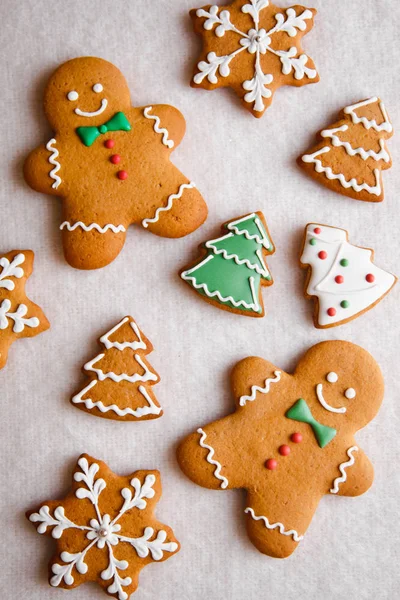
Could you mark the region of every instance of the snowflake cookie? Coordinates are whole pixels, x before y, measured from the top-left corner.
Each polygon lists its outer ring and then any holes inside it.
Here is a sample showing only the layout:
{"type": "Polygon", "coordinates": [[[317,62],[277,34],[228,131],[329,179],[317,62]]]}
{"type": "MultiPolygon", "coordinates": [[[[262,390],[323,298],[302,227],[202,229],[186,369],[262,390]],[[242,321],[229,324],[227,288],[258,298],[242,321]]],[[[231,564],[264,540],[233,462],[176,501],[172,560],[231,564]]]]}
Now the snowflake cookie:
{"type": "Polygon", "coordinates": [[[50,325],[40,307],[28,299],[25,292],[25,284],[33,270],[34,253],[30,250],[15,250],[0,256],[0,370],[6,364],[9,348],[13,342],[20,338],[27,337],[32,337],[39,334],[48,329],[50,325]]]}
{"type": "Polygon", "coordinates": [[[171,153],[180,143],[185,133],[186,124],[182,114],[172,106],[158,105],[132,107],[128,85],[122,73],[111,63],[96,57],[80,57],[62,64],[52,75],[46,86],[44,97],[45,114],[54,133],[51,139],[31,152],[24,164],[24,175],[28,184],[36,191],[57,196],[63,200],[63,220],[60,226],[65,258],[71,266],[81,269],[95,269],[105,266],[114,260],[124,245],[128,227],[132,224],[139,224],[152,233],[163,237],[176,238],[187,235],[199,227],[207,217],[207,207],[195,184],[185,177],[170,161],[171,153]]]}
{"type": "Polygon", "coordinates": [[[302,357],[293,374],[288,374],[268,361],[255,357],[246,358],[236,365],[231,378],[236,411],[224,418],[199,428],[181,443],[177,451],[178,462],[184,473],[194,482],[204,487],[217,490],[241,488],[247,491],[245,515],[248,534],[253,544],[263,553],[276,558],[285,558],[291,554],[302,540],[322,497],[327,494],[346,496],[358,496],[367,491],[373,482],[373,468],[368,458],[355,441],[354,435],[374,418],[383,400],[384,384],[380,368],[372,356],[360,347],[346,341],[328,341],[315,345],[302,357]]]}
{"type": "Polygon", "coordinates": [[[300,266],[308,270],[305,294],[307,298],[316,298],[314,317],[314,323],[316,328],[328,328],[343,324],[353,319],[374,307],[390,291],[397,281],[396,277],[373,264],[374,254],[373,250],[356,246],[348,242],[348,234],[346,230],[330,226],[312,223],[306,226],[302,254],[300,260],[300,266]]]}
{"type": "Polygon", "coordinates": [[[73,396],[71,401],[74,406],[94,415],[110,419],[121,420],[140,420],[153,419],[161,416],[163,412],[150,387],[159,382],[160,378],[146,359],[146,355],[153,351],[153,346],[141,331],[132,317],[127,316],[99,339],[105,350],[83,366],[84,373],[91,378],[91,382],[73,396]]]}
{"type": "Polygon", "coordinates": [[[245,107],[256,117],[261,117],[272,102],[273,93],[281,86],[288,85],[299,87],[306,84],[319,82],[319,78],[313,61],[302,51],[301,44],[302,37],[312,29],[316,10],[297,5],[286,9],[278,8],[267,0],[235,0],[231,5],[222,7],[211,5],[191,11],[195,32],[203,37],[203,49],[191,83],[192,87],[200,87],[210,90],[220,87],[231,87],[241,99],[245,107]]]}
{"type": "Polygon", "coordinates": [[[179,550],[180,546],[169,527],[157,521],[153,514],[155,506],[162,494],[159,471],[138,471],[127,477],[117,476],[101,461],[82,454],[73,473],[72,491],[62,500],[45,502],[38,510],[28,512],[27,517],[36,527],[39,534],[46,534],[56,540],[56,552],[49,564],[49,581],[51,586],[67,589],[74,588],[85,582],[95,581],[111,596],[120,600],[126,600],[137,589],[140,570],[152,561],[164,561],[179,550]]]}

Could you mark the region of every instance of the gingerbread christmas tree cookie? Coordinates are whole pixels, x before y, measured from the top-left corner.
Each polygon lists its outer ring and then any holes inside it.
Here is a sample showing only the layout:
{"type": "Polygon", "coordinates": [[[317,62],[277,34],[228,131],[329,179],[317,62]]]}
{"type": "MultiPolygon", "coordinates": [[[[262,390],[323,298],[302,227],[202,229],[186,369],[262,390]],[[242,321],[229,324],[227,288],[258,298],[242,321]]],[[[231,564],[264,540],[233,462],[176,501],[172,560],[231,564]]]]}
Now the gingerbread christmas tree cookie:
{"type": "MultiPolygon", "coordinates": [[[[183,472],[194,482],[204,487],[217,490],[244,488],[247,493],[245,515],[248,534],[252,542],[262,553],[279,558],[287,557],[296,549],[303,538],[321,499],[326,494],[349,496],[358,496],[367,491],[373,480],[373,467],[355,439],[354,434],[369,423],[377,413],[383,398],[384,386],[381,371],[372,356],[359,346],[343,341],[331,341],[318,344],[309,349],[299,362],[293,374],[289,374],[263,359],[254,357],[246,358],[237,364],[232,373],[232,388],[237,410],[231,415],[199,428],[181,443],[177,452],[178,461],[183,472]]],[[[351,518],[347,523],[351,529],[351,518]]]]}
{"type": "Polygon", "coordinates": [[[316,10],[297,5],[289,8],[279,8],[267,0],[235,0],[228,6],[210,5],[190,11],[196,33],[203,38],[203,49],[191,83],[192,87],[200,87],[210,90],[220,87],[231,87],[241,99],[244,106],[256,117],[261,117],[272,102],[274,92],[283,85],[300,86],[318,82],[319,78],[313,62],[303,51],[301,45],[302,37],[312,29],[316,10]]]}
{"type": "Polygon", "coordinates": [[[33,270],[34,253],[30,250],[16,250],[0,255],[0,370],[6,364],[9,348],[17,339],[36,336],[49,328],[50,324],[40,308],[26,297],[25,284],[33,270]]]}
{"type": "Polygon", "coordinates": [[[273,254],[275,250],[262,212],[256,212],[224,224],[222,228],[225,233],[222,237],[207,241],[201,249],[206,252],[206,256],[189,268],[181,272],[181,277],[207,301],[220,308],[239,314],[258,317],[264,316],[264,309],[261,291],[262,286],[269,286],[274,283],[265,261],[266,256],[273,254]]]}
{"type": "Polygon", "coordinates": [[[91,382],[73,396],[71,401],[74,406],[94,415],[109,419],[120,420],[145,420],[160,417],[163,413],[161,408],[152,390],[152,386],[160,381],[160,378],[146,359],[146,355],[153,351],[153,346],[141,331],[132,317],[127,316],[99,339],[104,351],[86,363],[83,368],[85,374],[90,377],[91,382]]]}
{"type": "Polygon", "coordinates": [[[381,202],[384,197],[382,171],[391,168],[392,162],[386,143],[393,134],[393,128],[383,103],[377,96],[347,107],[343,110],[340,116],[340,120],[318,134],[318,143],[298,159],[299,166],[320,183],[336,192],[354,199],[372,202],[381,202]]]}
{"type": "Polygon", "coordinates": [[[171,529],[154,518],[154,509],[161,496],[160,472],[156,471],[138,471],[126,477],[116,475],[102,462],[84,454],[79,458],[73,474],[72,489],[63,500],[45,502],[37,510],[28,512],[27,517],[35,526],[39,534],[46,534],[56,541],[56,551],[49,565],[49,581],[51,586],[67,589],[75,588],[86,582],[97,582],[108,595],[119,600],[126,600],[137,589],[139,573],[143,567],[155,561],[164,561],[179,550],[179,545],[171,529]]]}
{"type": "Polygon", "coordinates": [[[53,137],[30,154],[25,162],[24,173],[27,183],[36,191],[57,196],[63,200],[63,220],[60,226],[65,257],[69,264],[79,269],[93,269],[102,267],[114,260],[123,247],[129,225],[137,223],[156,235],[174,238],[184,236],[192,232],[203,223],[207,215],[207,207],[195,184],[185,177],[170,161],[171,152],[180,144],[185,132],[185,121],[178,109],[165,105],[153,105],[137,108],[131,106],[129,89],[121,72],[109,62],[96,57],[83,57],[71,60],[60,66],[51,77],[46,87],[44,101],[45,112],[54,133],[53,137]]]}
{"type": "Polygon", "coordinates": [[[342,229],[314,223],[306,225],[305,236],[300,263],[302,267],[308,269],[308,276],[306,284],[306,298],[316,298],[314,321],[316,328],[327,328],[346,323],[374,307],[390,291],[397,281],[396,277],[390,273],[378,267],[373,263],[374,255],[373,250],[352,245],[348,240],[348,233],[342,229]]]}

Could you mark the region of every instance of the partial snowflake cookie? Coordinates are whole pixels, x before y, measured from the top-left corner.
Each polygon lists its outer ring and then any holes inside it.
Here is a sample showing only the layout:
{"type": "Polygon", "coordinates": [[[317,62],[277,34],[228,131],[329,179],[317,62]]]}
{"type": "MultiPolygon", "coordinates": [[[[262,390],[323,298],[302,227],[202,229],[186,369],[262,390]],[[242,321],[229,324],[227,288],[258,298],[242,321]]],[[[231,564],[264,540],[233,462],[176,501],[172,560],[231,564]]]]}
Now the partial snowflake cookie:
{"type": "MultiPolygon", "coordinates": [[[[287,372],[262,358],[248,357],[236,365],[230,378],[236,409],[234,413],[199,428],[182,441],[177,451],[178,462],[184,473],[196,484],[214,490],[246,489],[245,515],[248,536],[259,551],[275,558],[285,558],[295,551],[303,539],[323,495],[359,496],[368,490],[373,481],[373,466],[354,438],[356,432],[367,425],[376,415],[383,399],[384,385],[382,374],[374,358],[362,348],[346,341],[327,341],[311,347],[300,360],[293,374],[287,372]]],[[[349,512],[346,525],[357,534],[356,516],[349,512]]],[[[197,504],[198,516],[210,510],[197,504]]],[[[215,550],[218,546],[218,531],[215,531],[215,550]]]]}
{"type": "Polygon", "coordinates": [[[320,81],[313,60],[302,51],[301,43],[303,36],[313,28],[315,11],[298,5],[285,9],[277,7],[267,0],[236,0],[228,6],[209,5],[189,12],[193,21],[195,32],[203,38],[203,47],[200,59],[195,68],[191,86],[211,90],[220,87],[231,87],[241,99],[244,106],[256,117],[261,117],[272,102],[274,92],[284,84],[298,87],[320,81]]]}
{"type": "Polygon", "coordinates": [[[137,589],[139,574],[142,568],[153,561],[162,562],[177,552],[180,546],[171,529],[154,518],[154,509],[161,496],[160,472],[140,470],[126,477],[116,475],[101,461],[84,454],[79,458],[73,474],[72,489],[63,500],[45,502],[36,510],[27,512],[27,517],[35,526],[39,534],[46,534],[56,541],[56,551],[49,564],[49,580],[50,586],[71,589],[90,581],[97,582],[109,596],[122,600],[126,600],[137,589]]]}
{"type": "Polygon", "coordinates": [[[94,415],[109,419],[126,421],[154,419],[161,416],[163,412],[152,390],[152,386],[160,381],[160,377],[146,359],[146,355],[153,351],[153,346],[141,331],[132,317],[126,316],[110,330],[100,337],[99,343],[103,345],[103,351],[85,364],[83,368],[84,373],[92,379],[88,384],[71,398],[72,405],[94,415]]]}
{"type": "Polygon", "coordinates": [[[263,286],[271,286],[274,282],[265,260],[267,256],[273,254],[275,250],[264,216],[261,211],[249,214],[226,223],[222,226],[223,236],[206,242],[201,246],[202,251],[206,256],[181,272],[181,278],[185,281],[208,302],[220,308],[238,314],[256,317],[263,317],[265,313],[261,291],[263,286]]]}
{"type": "Polygon", "coordinates": [[[9,347],[19,338],[35,336],[48,329],[50,325],[41,308],[27,298],[25,291],[25,284],[33,270],[34,253],[30,250],[15,250],[0,256],[0,370],[6,364],[9,347]]]}
{"type": "Polygon", "coordinates": [[[318,182],[336,192],[354,199],[370,202],[381,202],[384,198],[382,171],[389,169],[393,164],[387,147],[386,142],[393,134],[393,128],[383,102],[377,96],[349,106],[342,110],[339,121],[318,133],[318,142],[307,153],[300,156],[297,162],[304,171],[318,182]]]}
{"type": "Polygon", "coordinates": [[[302,254],[300,260],[300,266],[308,270],[305,292],[306,297],[315,299],[314,325],[318,328],[329,328],[348,322],[374,307],[381,300],[388,294],[397,281],[395,276],[373,264],[374,254],[373,250],[356,246],[348,242],[348,234],[346,230],[330,226],[312,223],[306,226],[302,254]]]}

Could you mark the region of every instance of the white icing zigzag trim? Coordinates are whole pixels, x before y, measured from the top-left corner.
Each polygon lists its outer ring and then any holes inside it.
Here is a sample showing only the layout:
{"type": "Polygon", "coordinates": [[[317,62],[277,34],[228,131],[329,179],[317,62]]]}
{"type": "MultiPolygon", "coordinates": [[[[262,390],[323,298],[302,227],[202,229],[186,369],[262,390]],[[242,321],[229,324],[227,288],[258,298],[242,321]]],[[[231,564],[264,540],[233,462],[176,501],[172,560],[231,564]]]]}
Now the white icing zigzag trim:
{"type": "Polygon", "coordinates": [[[223,258],[227,260],[232,259],[239,265],[245,264],[249,269],[254,270],[259,274],[265,277],[270,276],[269,272],[265,266],[261,250],[257,250],[256,253],[259,259],[260,263],[264,265],[264,270],[260,266],[251,264],[248,259],[241,259],[235,254],[229,254],[224,248],[218,249],[214,244],[214,243],[234,236],[234,233],[230,233],[225,236],[212,240],[206,242],[205,247],[213,250],[214,254],[222,254],[223,258]]]}
{"type": "Polygon", "coordinates": [[[296,543],[302,540],[304,536],[298,534],[298,532],[293,529],[286,531],[283,524],[279,522],[270,525],[268,518],[264,516],[256,516],[253,509],[251,507],[247,507],[244,512],[250,514],[252,518],[256,521],[262,520],[266,528],[270,530],[278,529],[280,534],[287,536],[291,536],[296,543]]]}
{"type": "Polygon", "coordinates": [[[179,189],[177,194],[173,194],[168,197],[167,205],[165,207],[161,207],[157,208],[156,212],[154,217],[145,219],[142,222],[142,227],[147,228],[150,223],[156,223],[159,219],[161,212],[168,211],[172,208],[173,201],[181,198],[184,190],[187,189],[191,189],[196,187],[195,183],[192,182],[188,184],[185,183],[181,185],[179,189]]]}
{"type": "Polygon", "coordinates": [[[251,388],[251,395],[247,396],[242,396],[239,400],[239,406],[243,406],[249,401],[254,401],[256,397],[257,392],[264,394],[268,393],[270,389],[270,383],[280,382],[281,371],[274,371],[275,378],[266,379],[265,382],[264,387],[262,388],[258,386],[254,385],[251,388]]]}
{"type": "Polygon", "coordinates": [[[216,466],[214,471],[214,475],[217,479],[221,481],[220,488],[225,489],[229,484],[228,479],[221,475],[222,466],[217,460],[213,459],[214,453],[214,449],[209,445],[204,442],[207,436],[207,435],[201,427],[197,431],[201,436],[199,442],[200,446],[208,450],[209,450],[208,454],[206,458],[207,462],[211,464],[216,466]]]}
{"type": "Polygon", "coordinates": [[[58,150],[52,145],[56,143],[56,139],[52,137],[46,145],[46,149],[51,152],[51,156],[48,158],[48,162],[55,167],[50,171],[49,175],[54,181],[51,187],[56,190],[62,182],[61,178],[57,174],[61,167],[60,163],[56,159],[59,155],[58,150]]]}
{"type": "Polygon", "coordinates": [[[273,246],[268,238],[264,233],[262,224],[260,219],[256,213],[252,213],[242,218],[228,224],[227,228],[231,231],[238,235],[243,235],[249,240],[254,240],[268,250],[273,250],[273,246]],[[261,235],[251,235],[245,230],[239,230],[236,225],[244,221],[254,218],[254,221],[261,235]]]}
{"type": "Polygon", "coordinates": [[[84,403],[86,408],[90,410],[96,407],[100,412],[105,413],[111,411],[115,412],[118,416],[123,417],[127,415],[131,415],[139,418],[149,414],[159,415],[162,411],[161,407],[156,406],[143,385],[139,386],[138,389],[148,403],[148,406],[139,407],[133,410],[129,407],[122,409],[115,404],[107,406],[106,407],[102,401],[93,402],[93,400],[89,398],[83,400],[83,395],[95,386],[98,382],[97,380],[93,380],[88,385],[72,398],[72,402],[76,404],[84,403]]]}
{"type": "Polygon", "coordinates": [[[66,228],[70,231],[74,231],[75,229],[80,228],[87,232],[88,232],[94,229],[103,234],[110,230],[111,230],[115,233],[124,232],[126,231],[125,226],[121,225],[116,226],[112,224],[107,224],[103,227],[102,227],[96,223],[91,223],[90,225],[86,225],[81,221],[76,222],[72,226],[69,221],[64,221],[60,226],[60,230],[66,228]]]}
{"type": "Polygon", "coordinates": [[[385,108],[383,102],[379,102],[379,106],[383,116],[384,120],[383,124],[378,125],[376,120],[369,120],[365,117],[360,117],[354,112],[359,108],[378,102],[379,99],[376,96],[365,101],[360,102],[351,106],[345,108],[344,111],[345,114],[350,114],[354,124],[362,123],[363,126],[368,130],[372,128],[378,132],[383,131],[390,133],[394,130],[389,120],[389,118],[385,108]]]}
{"type": "Polygon", "coordinates": [[[334,480],[332,489],[330,489],[330,493],[335,494],[339,492],[339,485],[347,480],[347,475],[345,471],[348,467],[352,466],[355,462],[355,459],[352,453],[359,450],[357,446],[352,446],[347,450],[347,454],[349,458],[349,460],[340,464],[339,469],[342,475],[334,480]]]}
{"type": "Polygon", "coordinates": [[[333,146],[338,147],[343,147],[349,156],[359,155],[364,161],[370,158],[372,158],[377,161],[382,160],[389,164],[391,158],[385,148],[385,143],[383,139],[379,139],[379,144],[381,149],[378,153],[373,150],[366,151],[362,147],[358,148],[353,148],[349,142],[340,140],[340,138],[335,134],[340,131],[343,132],[348,130],[348,125],[343,125],[337,128],[323,130],[320,135],[325,138],[331,138],[333,146]]]}
{"type": "Polygon", "coordinates": [[[153,107],[149,106],[144,109],[144,116],[148,119],[154,120],[155,122],[153,128],[156,133],[163,134],[162,143],[166,146],[171,149],[174,147],[174,141],[169,139],[169,131],[165,128],[161,128],[160,125],[161,124],[160,119],[157,115],[149,115],[150,111],[152,111],[153,107]]]}
{"type": "Polygon", "coordinates": [[[312,154],[301,156],[304,163],[315,163],[315,171],[318,173],[324,173],[328,180],[339,180],[342,186],[347,189],[351,187],[357,192],[365,190],[371,194],[379,196],[381,194],[380,175],[380,169],[374,169],[373,171],[376,181],[376,186],[371,186],[365,183],[359,185],[354,177],[349,181],[346,180],[343,174],[335,174],[330,167],[324,167],[321,161],[315,157],[317,157],[330,151],[330,147],[325,147],[312,154]]]}
{"type": "Polygon", "coordinates": [[[92,366],[103,358],[106,354],[102,353],[84,365],[84,370],[96,373],[100,382],[106,379],[112,379],[114,382],[118,383],[122,381],[127,381],[131,383],[134,383],[138,381],[144,382],[151,381],[157,381],[157,377],[146,365],[138,354],[133,355],[135,359],[143,369],[144,371],[143,375],[136,373],[130,376],[124,373],[117,375],[113,372],[104,373],[101,369],[95,368],[92,366]]]}
{"type": "Polygon", "coordinates": [[[121,351],[127,348],[130,348],[135,351],[139,349],[146,349],[146,343],[141,339],[140,331],[136,323],[133,320],[129,323],[131,327],[139,341],[127,342],[119,343],[121,342],[113,342],[108,338],[124,324],[129,321],[129,317],[125,317],[116,325],[109,331],[100,338],[100,342],[105,346],[107,350],[113,347],[121,351]]]}

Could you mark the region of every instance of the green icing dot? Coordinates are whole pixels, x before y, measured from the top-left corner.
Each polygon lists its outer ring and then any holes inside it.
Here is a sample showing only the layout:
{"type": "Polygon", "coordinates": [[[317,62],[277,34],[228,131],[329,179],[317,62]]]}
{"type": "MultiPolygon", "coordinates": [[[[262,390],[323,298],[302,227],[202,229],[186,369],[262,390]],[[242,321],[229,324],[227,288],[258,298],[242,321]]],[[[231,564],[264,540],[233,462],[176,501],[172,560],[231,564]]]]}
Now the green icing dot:
{"type": "Polygon", "coordinates": [[[103,134],[107,132],[108,130],[106,126],[105,125],[101,125],[99,128],[99,131],[103,134]]]}
{"type": "Polygon", "coordinates": [[[311,238],[309,243],[313,246],[317,244],[317,239],[315,238],[311,238]]]}
{"type": "Polygon", "coordinates": [[[349,264],[349,260],[345,258],[340,260],[340,265],[344,267],[347,267],[349,264]]]}
{"type": "Polygon", "coordinates": [[[349,301],[345,300],[343,300],[342,302],[341,300],[340,306],[345,309],[349,307],[350,305],[349,301]]]}

